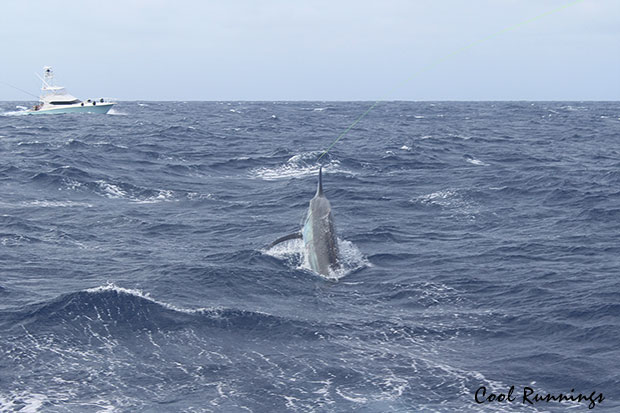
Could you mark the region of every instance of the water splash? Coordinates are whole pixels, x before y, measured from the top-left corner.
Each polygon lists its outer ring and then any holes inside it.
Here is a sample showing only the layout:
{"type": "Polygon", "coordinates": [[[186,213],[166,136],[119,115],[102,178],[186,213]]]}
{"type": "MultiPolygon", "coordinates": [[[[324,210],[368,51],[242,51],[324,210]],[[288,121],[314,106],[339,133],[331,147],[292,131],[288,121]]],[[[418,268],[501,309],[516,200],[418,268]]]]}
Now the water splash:
{"type": "MultiPolygon", "coordinates": [[[[372,265],[355,244],[349,241],[338,238],[338,246],[340,254],[340,261],[341,267],[327,275],[317,274],[323,278],[334,281],[338,280],[358,270],[372,265]]],[[[277,245],[267,250],[261,252],[284,261],[289,268],[314,272],[310,266],[305,249],[303,241],[299,239],[294,239],[277,245]]]]}
{"type": "MultiPolygon", "coordinates": [[[[267,180],[273,180],[289,178],[299,178],[307,176],[314,176],[318,175],[319,169],[319,165],[316,161],[317,156],[322,152],[314,151],[312,152],[306,152],[292,156],[282,165],[271,167],[262,167],[256,168],[250,171],[250,176],[256,178],[267,180]]],[[[351,175],[355,174],[350,171],[342,169],[338,160],[332,160],[323,166],[324,173],[341,173],[351,175]]]]}

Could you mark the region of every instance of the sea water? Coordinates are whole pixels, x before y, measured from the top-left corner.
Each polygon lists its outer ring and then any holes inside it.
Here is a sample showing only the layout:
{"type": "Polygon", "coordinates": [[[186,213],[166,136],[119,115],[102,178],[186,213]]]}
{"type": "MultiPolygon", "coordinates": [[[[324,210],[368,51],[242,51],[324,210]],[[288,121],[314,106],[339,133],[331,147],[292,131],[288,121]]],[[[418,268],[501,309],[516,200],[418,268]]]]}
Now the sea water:
{"type": "Polygon", "coordinates": [[[20,102],[0,102],[0,411],[5,412],[499,412],[588,410],[588,401],[523,402],[524,387],[542,394],[604,394],[594,411],[618,411],[620,404],[620,104],[616,102],[387,102],[379,104],[322,158],[324,192],[331,202],[344,268],[325,278],[308,269],[299,239],[266,250],[272,240],[298,230],[317,183],[317,157],[373,103],[369,102],[120,102],[109,115],[23,116],[20,102]],[[486,394],[506,394],[514,386],[515,401],[479,398],[483,386],[486,394]]]}

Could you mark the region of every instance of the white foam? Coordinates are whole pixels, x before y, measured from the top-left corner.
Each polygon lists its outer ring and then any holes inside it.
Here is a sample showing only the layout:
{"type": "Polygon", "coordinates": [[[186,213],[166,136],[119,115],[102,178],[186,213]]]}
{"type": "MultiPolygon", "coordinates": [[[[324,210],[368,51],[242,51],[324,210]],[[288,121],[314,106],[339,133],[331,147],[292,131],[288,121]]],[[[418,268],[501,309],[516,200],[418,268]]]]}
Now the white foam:
{"type": "Polygon", "coordinates": [[[137,203],[146,204],[150,204],[155,203],[172,200],[174,196],[172,191],[168,190],[159,190],[158,195],[141,200],[136,199],[132,200],[137,203]]]}
{"type": "Polygon", "coordinates": [[[296,401],[300,401],[301,400],[292,396],[283,395],[282,397],[286,400],[286,407],[290,409],[297,410],[297,407],[295,403],[296,401]]]}
{"type": "Polygon", "coordinates": [[[466,161],[472,164],[480,166],[487,166],[489,165],[477,159],[473,158],[466,158],[466,161]]]}
{"type": "Polygon", "coordinates": [[[422,203],[427,204],[435,204],[445,206],[450,204],[450,198],[454,198],[459,195],[455,191],[447,190],[443,190],[441,191],[433,192],[433,193],[421,196],[417,199],[422,203]]]}
{"type": "Polygon", "coordinates": [[[411,151],[411,147],[406,145],[404,145],[399,149],[407,151],[411,151]]]}
{"type": "Polygon", "coordinates": [[[113,106],[107,113],[108,115],[121,116],[127,116],[128,114],[124,112],[117,111],[113,106]]]}
{"type": "Polygon", "coordinates": [[[18,411],[24,413],[35,413],[40,412],[43,405],[48,399],[46,395],[36,393],[26,394],[20,394],[14,393],[7,397],[0,395],[0,411],[4,412],[13,411],[18,411]]]}
{"type": "Polygon", "coordinates": [[[109,402],[105,400],[97,400],[91,404],[102,410],[100,410],[96,413],[114,413],[118,411],[113,405],[109,404],[109,402]]]}
{"type": "Polygon", "coordinates": [[[412,203],[419,203],[425,205],[436,205],[454,211],[460,215],[464,215],[471,219],[475,219],[475,214],[479,213],[479,207],[475,202],[471,202],[463,198],[463,196],[456,190],[447,189],[445,190],[438,191],[409,200],[412,203]]]}
{"type": "Polygon", "coordinates": [[[448,137],[461,139],[466,140],[472,139],[470,138],[472,137],[456,134],[449,134],[448,137]]]}
{"type": "Polygon", "coordinates": [[[81,202],[67,201],[54,201],[38,200],[34,200],[36,201],[26,202],[22,203],[21,206],[26,207],[87,207],[89,208],[94,206],[88,203],[81,202]]]}
{"type": "MultiPolygon", "coordinates": [[[[81,187],[82,187],[82,184],[78,181],[68,178],[64,178],[65,183],[66,185],[66,189],[71,190],[76,190],[81,187]]],[[[58,188],[58,190],[62,190],[62,188],[58,188]]]]}
{"type": "Polygon", "coordinates": [[[215,199],[214,195],[210,193],[204,194],[196,192],[190,192],[185,196],[190,200],[194,200],[199,199],[197,200],[206,199],[211,200],[215,199]]]}
{"type": "Polygon", "coordinates": [[[336,388],[336,393],[344,399],[348,401],[349,401],[360,404],[361,403],[365,403],[369,400],[367,398],[362,396],[362,395],[355,394],[349,393],[351,394],[346,394],[341,391],[340,388],[336,388]]]}
{"type": "Polygon", "coordinates": [[[341,267],[337,270],[330,274],[330,276],[323,276],[326,278],[333,280],[337,280],[342,278],[353,272],[365,267],[371,267],[372,265],[355,244],[349,241],[338,238],[338,246],[340,254],[340,261],[341,267]]]}
{"type": "Polygon", "coordinates": [[[144,293],[142,290],[119,287],[112,283],[108,283],[107,285],[84,290],[89,293],[96,293],[113,291],[119,294],[132,295],[159,305],[171,310],[188,314],[192,314],[210,312],[217,312],[222,310],[214,307],[210,308],[185,309],[151,298],[149,293],[144,293]]]}
{"type": "Polygon", "coordinates": [[[102,180],[96,182],[103,191],[108,198],[123,198],[127,197],[127,193],[117,186],[106,182],[102,180]]]}
{"type": "Polygon", "coordinates": [[[5,116],[17,116],[28,115],[29,113],[28,111],[24,110],[21,110],[17,111],[8,111],[0,114],[0,115],[5,116]]]}
{"type": "MultiPolygon", "coordinates": [[[[282,165],[273,167],[261,167],[253,169],[249,172],[251,177],[267,180],[273,180],[289,178],[298,178],[308,176],[317,176],[319,171],[319,166],[316,161],[322,152],[318,151],[313,151],[295,155],[288,159],[286,163],[282,165]]],[[[354,173],[340,168],[340,162],[337,160],[333,160],[323,166],[324,173],[329,173],[334,172],[354,175],[354,173]]]]}
{"type": "Polygon", "coordinates": [[[96,182],[106,198],[117,199],[126,199],[132,202],[143,204],[150,204],[174,200],[174,192],[170,190],[158,190],[156,195],[148,197],[137,197],[131,195],[118,186],[107,182],[103,180],[96,181],[96,182]]]}
{"type": "Polygon", "coordinates": [[[289,266],[297,269],[302,268],[304,257],[304,245],[302,240],[298,239],[294,239],[280,243],[269,249],[260,251],[263,253],[270,256],[286,261],[289,266]]]}
{"type": "MultiPolygon", "coordinates": [[[[335,271],[330,271],[329,275],[317,274],[324,278],[333,281],[338,280],[359,269],[366,267],[371,267],[370,263],[360,250],[352,242],[338,238],[338,245],[340,256],[340,261],[341,267],[335,271]]],[[[309,263],[305,250],[304,244],[301,239],[295,239],[281,243],[267,250],[262,251],[263,253],[285,261],[289,267],[299,270],[309,271],[314,273],[309,263]]]]}

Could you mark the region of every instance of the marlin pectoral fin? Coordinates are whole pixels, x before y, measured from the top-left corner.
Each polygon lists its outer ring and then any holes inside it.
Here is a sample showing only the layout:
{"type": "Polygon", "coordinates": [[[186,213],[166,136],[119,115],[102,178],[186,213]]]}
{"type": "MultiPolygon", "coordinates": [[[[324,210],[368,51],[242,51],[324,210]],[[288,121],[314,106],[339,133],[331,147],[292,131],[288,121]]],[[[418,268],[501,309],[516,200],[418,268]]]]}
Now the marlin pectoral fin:
{"type": "Polygon", "coordinates": [[[290,234],[279,238],[273,242],[267,247],[268,249],[280,243],[293,239],[301,239],[302,237],[301,231],[296,233],[290,234]]]}

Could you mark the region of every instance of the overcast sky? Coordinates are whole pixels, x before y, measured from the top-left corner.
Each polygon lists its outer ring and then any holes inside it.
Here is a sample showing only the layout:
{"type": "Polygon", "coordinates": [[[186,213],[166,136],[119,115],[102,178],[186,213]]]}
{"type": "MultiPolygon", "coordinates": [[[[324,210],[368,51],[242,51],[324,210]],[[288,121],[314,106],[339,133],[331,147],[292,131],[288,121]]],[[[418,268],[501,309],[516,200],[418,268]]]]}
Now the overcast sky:
{"type": "MultiPolygon", "coordinates": [[[[107,96],[125,100],[562,100],[620,100],[620,0],[585,0],[510,31],[492,35],[573,1],[569,0],[209,0],[38,1],[4,0],[0,1],[0,80],[37,94],[41,85],[34,73],[41,73],[44,65],[52,65],[58,82],[79,98],[107,96]],[[467,45],[488,38],[458,54],[467,45]]],[[[27,100],[31,98],[0,83],[0,100],[27,100]]]]}

